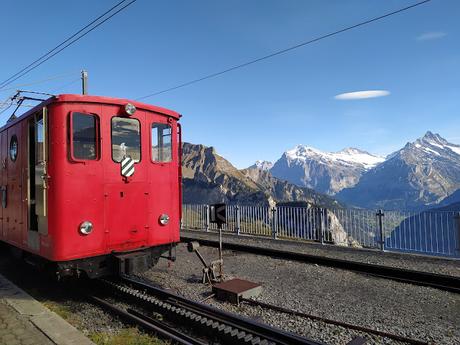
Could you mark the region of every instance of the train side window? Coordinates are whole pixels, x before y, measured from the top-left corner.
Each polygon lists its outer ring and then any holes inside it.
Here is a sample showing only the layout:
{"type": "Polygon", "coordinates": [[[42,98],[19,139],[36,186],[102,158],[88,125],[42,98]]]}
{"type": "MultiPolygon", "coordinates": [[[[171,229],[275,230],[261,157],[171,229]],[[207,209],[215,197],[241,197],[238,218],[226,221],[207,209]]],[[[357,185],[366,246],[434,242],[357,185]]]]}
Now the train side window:
{"type": "Polygon", "coordinates": [[[172,159],[172,130],[170,125],[166,124],[154,123],[153,125],[152,123],[151,134],[152,156],[152,160],[156,162],[170,162],[172,159]]]}
{"type": "Polygon", "coordinates": [[[135,162],[139,162],[141,159],[141,148],[140,127],[140,123],[137,119],[122,117],[113,117],[111,121],[112,151],[112,159],[116,162],[121,162],[123,158],[128,156],[132,158],[135,162]]]}
{"type": "Polygon", "coordinates": [[[71,117],[72,125],[71,149],[73,158],[83,160],[98,160],[98,140],[99,136],[98,132],[99,128],[96,115],[74,112],[71,117]]]}

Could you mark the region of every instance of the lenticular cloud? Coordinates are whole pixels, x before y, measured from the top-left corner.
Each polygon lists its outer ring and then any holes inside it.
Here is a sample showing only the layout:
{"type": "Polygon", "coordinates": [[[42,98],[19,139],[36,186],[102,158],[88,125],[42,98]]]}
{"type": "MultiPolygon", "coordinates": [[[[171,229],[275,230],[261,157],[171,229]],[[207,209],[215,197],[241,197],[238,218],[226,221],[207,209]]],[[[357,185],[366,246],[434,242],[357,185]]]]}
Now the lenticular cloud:
{"type": "Polygon", "coordinates": [[[391,93],[390,92],[386,90],[368,90],[364,91],[360,91],[345,93],[339,94],[334,97],[335,99],[340,100],[350,100],[363,99],[380,97],[387,96],[391,93]]]}

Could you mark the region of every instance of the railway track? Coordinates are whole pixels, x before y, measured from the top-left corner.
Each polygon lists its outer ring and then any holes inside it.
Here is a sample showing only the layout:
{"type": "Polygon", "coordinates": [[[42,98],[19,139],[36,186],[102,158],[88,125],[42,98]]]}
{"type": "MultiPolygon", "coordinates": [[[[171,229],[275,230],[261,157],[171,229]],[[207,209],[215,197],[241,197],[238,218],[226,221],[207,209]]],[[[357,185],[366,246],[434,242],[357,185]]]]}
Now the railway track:
{"type": "Polygon", "coordinates": [[[90,297],[92,301],[123,319],[169,339],[176,343],[198,345],[211,343],[216,344],[304,345],[319,345],[323,344],[255,321],[250,319],[215,308],[211,306],[182,297],[144,282],[132,277],[122,277],[119,281],[99,280],[101,291],[110,292],[110,300],[116,294],[137,308],[121,308],[105,299],[95,296],[90,297]],[[156,319],[151,315],[162,316],[156,319]]]}
{"type": "MultiPolygon", "coordinates": [[[[258,247],[235,243],[224,243],[225,249],[285,259],[315,264],[342,269],[348,270],[373,276],[397,281],[417,285],[435,288],[456,293],[460,293],[460,277],[424,272],[413,270],[399,268],[359,262],[333,258],[289,251],[285,251],[266,247],[258,247]]],[[[184,242],[197,241],[204,246],[219,247],[218,241],[200,239],[184,236],[180,240],[184,242]]]]}

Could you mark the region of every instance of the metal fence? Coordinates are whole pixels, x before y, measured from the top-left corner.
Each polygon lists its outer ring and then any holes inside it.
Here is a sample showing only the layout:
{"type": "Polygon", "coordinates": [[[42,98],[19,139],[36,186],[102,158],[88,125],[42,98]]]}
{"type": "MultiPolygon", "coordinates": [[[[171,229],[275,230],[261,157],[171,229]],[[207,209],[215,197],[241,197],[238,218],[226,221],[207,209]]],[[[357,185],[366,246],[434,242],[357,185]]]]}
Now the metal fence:
{"type": "MultiPolygon", "coordinates": [[[[359,248],[373,248],[390,251],[419,253],[429,255],[460,257],[460,212],[444,211],[403,212],[395,211],[344,209],[329,209],[313,207],[300,207],[280,206],[273,208],[266,206],[254,206],[226,205],[227,223],[223,225],[223,231],[229,233],[271,237],[285,239],[293,239],[326,243],[359,248]]],[[[183,204],[182,228],[196,230],[213,231],[217,230],[217,225],[210,222],[208,205],[183,204]]]]}

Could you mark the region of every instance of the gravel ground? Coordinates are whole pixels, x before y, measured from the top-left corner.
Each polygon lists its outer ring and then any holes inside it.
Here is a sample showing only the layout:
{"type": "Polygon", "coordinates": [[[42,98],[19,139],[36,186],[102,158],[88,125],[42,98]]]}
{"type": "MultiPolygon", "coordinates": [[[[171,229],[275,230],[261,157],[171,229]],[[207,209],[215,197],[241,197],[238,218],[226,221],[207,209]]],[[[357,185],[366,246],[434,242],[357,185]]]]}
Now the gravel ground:
{"type": "MultiPolygon", "coordinates": [[[[247,236],[237,236],[230,234],[224,234],[223,239],[230,243],[242,243],[246,245],[267,247],[282,250],[289,250],[309,254],[342,259],[394,267],[403,268],[428,272],[456,276],[460,276],[460,260],[427,256],[412,254],[403,254],[384,252],[374,250],[345,248],[331,245],[323,245],[315,243],[285,240],[274,240],[266,238],[247,236]]],[[[196,231],[186,231],[182,230],[181,235],[201,239],[218,240],[218,234],[214,232],[207,233],[196,231]]]]}
{"type": "MultiPolygon", "coordinates": [[[[237,277],[263,284],[264,291],[258,299],[264,302],[327,318],[375,329],[436,344],[460,344],[460,296],[449,292],[366,276],[343,270],[249,254],[225,251],[225,271],[228,278],[237,277]]],[[[254,318],[289,331],[329,344],[345,344],[361,333],[325,323],[244,304],[239,307],[225,303],[221,303],[211,299],[207,303],[254,318]]],[[[143,275],[165,288],[169,288],[177,293],[196,300],[202,300],[210,294],[210,288],[201,284],[201,265],[195,254],[186,252],[185,244],[180,244],[177,249],[178,260],[172,265],[163,260],[154,268],[143,275]]],[[[399,344],[394,341],[375,336],[364,335],[370,339],[370,344],[399,344]]],[[[209,260],[217,258],[217,249],[203,246],[200,251],[209,260]]]]}

